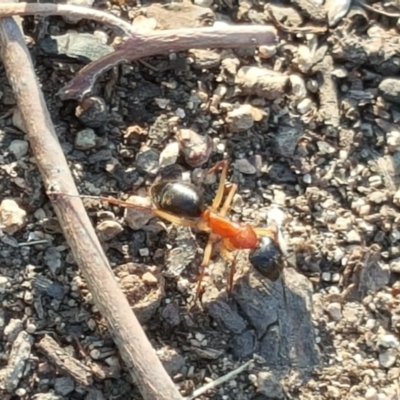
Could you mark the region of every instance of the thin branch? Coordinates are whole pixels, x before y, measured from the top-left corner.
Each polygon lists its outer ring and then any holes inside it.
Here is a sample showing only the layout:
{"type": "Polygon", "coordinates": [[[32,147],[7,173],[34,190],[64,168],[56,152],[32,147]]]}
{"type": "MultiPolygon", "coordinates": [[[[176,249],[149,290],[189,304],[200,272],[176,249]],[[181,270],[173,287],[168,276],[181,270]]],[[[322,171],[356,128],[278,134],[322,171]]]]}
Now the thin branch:
{"type": "Polygon", "coordinates": [[[184,398],[184,400],[192,400],[200,396],[210,390],[215,388],[228,381],[233,379],[248,368],[252,361],[252,359],[236,369],[217,379],[203,386],[196,390],[189,396],[184,398]]]}
{"type": "MultiPolygon", "coordinates": [[[[51,200],[68,243],[86,281],[95,303],[103,316],[133,379],[145,400],[182,400],[181,395],[164,369],[133,312],[127,300],[118,285],[86,212],[81,199],[73,197],[53,196],[51,200]]],[[[0,54],[26,128],[30,144],[43,180],[46,190],[63,192],[77,195],[78,193],[64,155],[59,143],[42,93],[37,82],[32,62],[22,34],[12,18],[2,18],[0,22],[0,54]]]]}
{"type": "Polygon", "coordinates": [[[92,8],[61,4],[42,4],[20,3],[6,3],[4,4],[0,4],[0,16],[4,17],[31,15],[51,16],[55,15],[94,20],[109,25],[114,29],[124,33],[127,35],[136,33],[136,29],[129,23],[110,13],[92,8]]]}
{"type": "Polygon", "coordinates": [[[167,54],[171,52],[184,51],[193,48],[237,48],[277,44],[277,32],[275,27],[267,25],[240,25],[236,26],[193,28],[153,31],[149,33],[136,34],[127,38],[118,48],[115,52],[109,54],[85,66],[77,74],[59,93],[63,99],[81,99],[90,93],[97,78],[107,70],[120,63],[132,61],[145,57],[161,54],[167,54]]]}

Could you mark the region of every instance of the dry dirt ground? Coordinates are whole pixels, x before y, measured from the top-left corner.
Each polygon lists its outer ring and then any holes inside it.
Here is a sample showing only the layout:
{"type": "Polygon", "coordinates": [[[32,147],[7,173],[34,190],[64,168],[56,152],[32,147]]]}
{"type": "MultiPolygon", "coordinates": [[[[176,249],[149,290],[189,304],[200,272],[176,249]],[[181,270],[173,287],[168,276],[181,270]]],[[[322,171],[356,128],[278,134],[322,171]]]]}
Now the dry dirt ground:
{"type": "MultiPolygon", "coordinates": [[[[211,8],[204,13],[185,4],[164,15],[160,8],[149,8],[147,16],[157,19],[158,28],[211,24],[214,18],[221,22],[275,24],[281,40],[276,48],[193,51],[156,57],[123,65],[101,76],[93,96],[83,104],[61,100],[57,93],[87,61],[111,50],[107,27],[91,22],[66,20],[60,17],[26,17],[21,21],[57,133],[81,194],[110,195],[123,199],[146,192],[162,169],[180,167],[184,177],[199,184],[208,203],[215,193],[218,174],[206,172],[218,160],[230,159],[229,181],[238,184],[230,218],[267,226],[271,210],[278,209],[285,214],[284,234],[298,269],[286,268],[283,279],[272,284],[249,267],[246,251],[238,253],[238,269],[231,299],[226,296],[226,264],[215,252],[200,303],[193,307],[196,279],[206,238],[185,228],[177,228],[145,215],[93,200],[84,201],[122,288],[140,318],[155,349],[184,395],[252,360],[250,366],[228,382],[202,395],[202,399],[343,399],[391,400],[400,399],[400,368],[399,347],[400,311],[397,282],[400,272],[399,190],[400,156],[400,46],[398,29],[400,12],[396,2],[368,2],[378,13],[354,4],[344,17],[335,18],[346,1],[331,3],[329,16],[332,27],[327,27],[326,14],[313,0],[272,2],[256,1],[200,0],[196,3],[211,8]],[[59,36],[67,34],[68,42],[61,42],[59,36]]],[[[0,239],[0,368],[2,399],[58,400],[63,399],[141,399],[96,308],[70,252],[42,186],[4,70],[0,66],[0,214],[3,218],[0,239]],[[94,380],[89,386],[72,374],[73,367],[56,368],[51,355],[62,350],[94,380]]],[[[124,19],[133,18],[140,7],[120,0],[121,5],[98,2],[93,5],[109,9],[124,19]]]]}

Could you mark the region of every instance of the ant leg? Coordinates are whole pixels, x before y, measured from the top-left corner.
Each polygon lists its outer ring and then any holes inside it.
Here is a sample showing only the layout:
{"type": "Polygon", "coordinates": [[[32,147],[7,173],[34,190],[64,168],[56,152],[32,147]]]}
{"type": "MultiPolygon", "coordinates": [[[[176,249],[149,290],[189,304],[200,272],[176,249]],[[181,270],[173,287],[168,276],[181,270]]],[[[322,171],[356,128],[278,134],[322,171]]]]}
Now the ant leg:
{"type": "Polygon", "coordinates": [[[201,284],[204,277],[205,271],[209,263],[211,256],[213,246],[216,239],[217,239],[215,235],[210,234],[207,244],[205,248],[202,262],[200,268],[200,272],[197,284],[196,294],[195,297],[194,302],[196,302],[200,295],[201,289],[202,289],[201,284]]]}
{"type": "Polygon", "coordinates": [[[197,227],[197,223],[193,221],[183,218],[177,216],[164,211],[158,209],[154,209],[153,211],[154,215],[155,215],[163,219],[176,225],[188,227],[195,228],[197,227]]]}
{"type": "Polygon", "coordinates": [[[223,205],[218,214],[222,217],[225,217],[230,207],[233,200],[233,198],[237,190],[237,185],[233,183],[229,190],[228,194],[225,200],[223,205]]]}
{"type": "Polygon", "coordinates": [[[221,254],[226,260],[229,264],[230,266],[230,270],[228,280],[228,294],[230,297],[232,292],[233,286],[234,277],[236,270],[236,259],[228,249],[222,244],[221,249],[221,254]]]}
{"type": "Polygon", "coordinates": [[[225,185],[226,183],[227,173],[229,165],[228,161],[225,160],[220,162],[215,165],[209,170],[212,172],[222,167],[222,170],[219,183],[218,189],[215,197],[211,206],[211,210],[215,212],[217,210],[221,203],[224,193],[225,185]]]}

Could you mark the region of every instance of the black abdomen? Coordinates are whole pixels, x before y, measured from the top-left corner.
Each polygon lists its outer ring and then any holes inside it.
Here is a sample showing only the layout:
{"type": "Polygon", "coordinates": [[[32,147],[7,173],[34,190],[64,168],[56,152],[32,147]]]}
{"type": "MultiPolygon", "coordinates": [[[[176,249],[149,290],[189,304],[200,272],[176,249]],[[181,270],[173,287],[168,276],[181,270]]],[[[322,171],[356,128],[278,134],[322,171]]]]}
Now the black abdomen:
{"type": "Polygon", "coordinates": [[[192,218],[200,217],[203,211],[203,200],[201,195],[193,184],[177,181],[166,181],[154,184],[151,189],[151,196],[153,202],[157,208],[164,211],[178,216],[192,218]]]}
{"type": "Polygon", "coordinates": [[[280,277],[283,264],[283,259],[281,250],[272,238],[267,236],[262,236],[260,239],[259,247],[251,251],[249,255],[249,260],[253,267],[262,275],[272,281],[276,281],[280,277]]]}

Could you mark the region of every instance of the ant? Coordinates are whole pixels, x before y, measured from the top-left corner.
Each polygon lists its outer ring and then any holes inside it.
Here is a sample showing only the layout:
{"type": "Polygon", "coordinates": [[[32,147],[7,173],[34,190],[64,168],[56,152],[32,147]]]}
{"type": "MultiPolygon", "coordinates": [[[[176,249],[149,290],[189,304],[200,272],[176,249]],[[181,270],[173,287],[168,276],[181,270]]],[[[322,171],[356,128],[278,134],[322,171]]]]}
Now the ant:
{"type": "MultiPolygon", "coordinates": [[[[227,174],[229,165],[228,161],[224,160],[217,163],[208,171],[213,172],[222,169],[217,192],[211,206],[205,206],[202,196],[196,186],[176,179],[159,181],[153,184],[150,189],[150,197],[154,206],[152,210],[153,214],[175,225],[189,227],[209,234],[200,269],[200,275],[198,280],[195,301],[199,297],[205,270],[209,264],[214,245],[218,243],[220,253],[230,266],[230,272],[228,282],[228,293],[231,294],[236,266],[235,258],[232,254],[232,251],[250,249],[249,260],[252,266],[262,275],[272,281],[276,281],[281,275],[284,259],[287,255],[283,242],[283,237],[278,225],[276,229],[254,227],[250,224],[233,222],[226,216],[237,190],[237,185],[233,184],[229,187],[224,201],[225,188],[227,181],[227,174]]],[[[78,196],[85,198],[95,198],[113,204],[126,207],[138,207],[127,202],[113,198],[92,196],[78,196]]]]}

